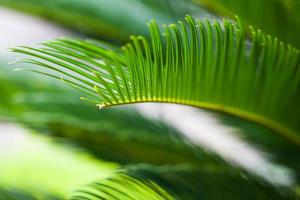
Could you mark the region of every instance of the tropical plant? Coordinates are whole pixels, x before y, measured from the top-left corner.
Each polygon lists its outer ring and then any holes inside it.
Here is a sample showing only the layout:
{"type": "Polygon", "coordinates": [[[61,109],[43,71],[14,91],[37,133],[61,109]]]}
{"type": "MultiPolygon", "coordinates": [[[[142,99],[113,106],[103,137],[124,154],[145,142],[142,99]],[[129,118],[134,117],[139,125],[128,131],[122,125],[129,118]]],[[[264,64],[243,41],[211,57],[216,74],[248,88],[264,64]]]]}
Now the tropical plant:
{"type": "MultiPolygon", "coordinates": [[[[199,145],[194,143],[182,133],[163,122],[143,117],[133,110],[113,108],[98,110],[89,105],[71,100],[78,95],[63,87],[51,86],[45,89],[44,100],[34,104],[32,100],[15,103],[5,111],[6,116],[39,131],[50,131],[52,136],[58,136],[89,151],[97,157],[132,165],[122,167],[106,179],[102,179],[80,189],[73,194],[71,199],[287,199],[299,197],[299,175],[300,115],[298,103],[300,99],[300,61],[299,50],[257,30],[241,23],[244,18],[251,23],[258,15],[246,16],[242,15],[242,20],[203,19],[186,16],[185,21],[162,26],[153,21],[149,23],[149,33],[144,36],[131,36],[129,42],[121,47],[92,40],[74,39],[59,39],[45,42],[36,47],[15,47],[11,51],[27,55],[21,62],[30,64],[29,70],[61,80],[82,93],[82,99],[97,104],[100,109],[126,104],[153,102],[182,104],[214,113],[223,123],[241,129],[240,134],[252,143],[257,144],[273,156],[273,161],[294,171],[296,181],[286,187],[279,186],[253,174],[243,167],[229,165],[217,155],[203,151],[199,145]],[[17,107],[24,108],[17,112],[11,110],[17,107]],[[56,97],[59,101],[51,101],[56,97]],[[38,71],[35,66],[41,66],[38,71]]],[[[217,12],[232,16],[229,12],[218,6],[217,0],[210,3],[201,0],[203,6],[217,12]]],[[[29,84],[23,95],[29,97],[34,95],[27,91],[34,91],[37,86],[29,84]]],[[[286,41],[296,40],[283,34],[279,36],[286,41]]],[[[273,33],[276,29],[274,24],[265,30],[273,33]]],[[[222,6],[231,8],[234,4],[227,1],[222,6]]],[[[6,105],[15,102],[6,95],[6,105]]],[[[257,25],[261,26],[266,22],[257,20],[257,25]]],[[[10,91],[2,88],[1,93],[6,94],[10,91]]],[[[184,14],[175,12],[176,19],[184,14]]],[[[12,94],[12,99],[17,99],[19,95],[12,94]]],[[[3,189],[3,195],[12,195],[3,189]]],[[[244,9],[248,5],[240,2],[244,9]]],[[[197,5],[190,2],[184,5],[197,5]]],[[[130,28],[137,34],[141,32],[130,28]]],[[[146,5],[154,3],[145,1],[146,5]]]]}

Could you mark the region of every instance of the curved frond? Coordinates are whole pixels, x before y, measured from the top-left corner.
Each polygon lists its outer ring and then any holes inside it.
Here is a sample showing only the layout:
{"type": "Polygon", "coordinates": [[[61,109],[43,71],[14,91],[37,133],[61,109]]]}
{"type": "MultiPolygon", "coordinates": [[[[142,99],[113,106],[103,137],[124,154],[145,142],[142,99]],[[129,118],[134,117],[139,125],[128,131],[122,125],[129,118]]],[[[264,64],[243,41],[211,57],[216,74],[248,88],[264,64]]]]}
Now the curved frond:
{"type": "Polygon", "coordinates": [[[100,108],[116,105],[143,102],[163,102],[184,104],[214,110],[231,114],[257,122],[275,130],[294,142],[300,144],[299,130],[300,116],[298,103],[300,99],[299,86],[300,82],[299,51],[290,46],[285,45],[277,39],[263,34],[260,30],[256,31],[252,30],[250,41],[246,38],[242,27],[226,20],[222,23],[215,21],[193,19],[187,15],[186,21],[164,27],[163,34],[155,22],[149,24],[151,37],[150,41],[142,37],[131,36],[132,41],[122,48],[123,52],[115,52],[85,41],[65,39],[46,42],[41,48],[21,47],[12,50],[16,52],[35,57],[24,61],[39,65],[49,74],[48,69],[56,73],[49,75],[55,78],[62,79],[67,83],[83,91],[92,102],[97,102],[100,108]]]}
{"type": "Polygon", "coordinates": [[[135,165],[122,168],[112,176],[107,179],[93,183],[76,191],[71,198],[72,200],[79,199],[124,199],[128,200],[141,199],[174,199],[178,200],[211,199],[260,199],[286,199],[291,198],[289,192],[283,188],[276,188],[253,177],[249,176],[238,170],[224,167],[220,170],[212,168],[208,168],[187,166],[160,166],[160,167],[148,165],[135,165]]]}

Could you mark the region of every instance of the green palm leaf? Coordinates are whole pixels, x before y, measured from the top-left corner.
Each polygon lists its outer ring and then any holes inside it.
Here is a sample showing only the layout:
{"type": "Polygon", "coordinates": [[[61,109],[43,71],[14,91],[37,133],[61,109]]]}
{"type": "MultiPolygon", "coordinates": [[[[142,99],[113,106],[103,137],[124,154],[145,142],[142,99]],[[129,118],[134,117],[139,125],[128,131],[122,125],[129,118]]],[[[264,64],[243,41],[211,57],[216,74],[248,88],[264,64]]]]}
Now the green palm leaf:
{"type": "Polygon", "coordinates": [[[149,165],[135,165],[122,168],[112,176],[105,180],[98,181],[80,189],[74,193],[71,199],[124,199],[128,200],[139,199],[180,199],[184,200],[203,199],[288,199],[292,197],[286,189],[282,188],[280,194],[275,188],[256,178],[245,174],[237,169],[227,168],[225,166],[221,169],[209,168],[186,166],[163,166],[157,167],[149,165]]]}
{"type": "Polygon", "coordinates": [[[173,24],[165,27],[163,35],[154,21],[149,24],[151,40],[147,40],[142,37],[132,37],[132,42],[123,47],[121,52],[115,52],[85,41],[64,39],[44,43],[42,48],[20,47],[12,50],[37,58],[26,62],[34,63],[58,73],[50,76],[57,78],[63,77],[64,81],[76,88],[79,88],[86,93],[90,101],[98,103],[100,108],[116,105],[143,102],[160,102],[179,103],[227,113],[260,123],[276,131],[297,144],[300,144],[299,129],[300,114],[297,104],[300,98],[299,91],[300,76],[299,63],[299,51],[259,31],[251,31],[251,43],[245,36],[246,31],[240,25],[236,25],[226,20],[222,23],[206,20],[195,20],[188,16],[185,22],[181,22],[177,25],[173,24]]]}

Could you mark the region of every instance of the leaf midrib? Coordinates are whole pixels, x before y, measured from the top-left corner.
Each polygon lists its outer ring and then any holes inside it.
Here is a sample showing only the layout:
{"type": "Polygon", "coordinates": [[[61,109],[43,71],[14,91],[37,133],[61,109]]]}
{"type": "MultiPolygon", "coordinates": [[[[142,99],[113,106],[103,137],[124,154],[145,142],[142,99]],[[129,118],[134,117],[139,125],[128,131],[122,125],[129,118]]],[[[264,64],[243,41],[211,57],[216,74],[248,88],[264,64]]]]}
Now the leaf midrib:
{"type": "Polygon", "coordinates": [[[96,104],[101,109],[113,106],[122,105],[134,104],[141,103],[169,103],[189,106],[218,112],[227,114],[257,123],[274,131],[291,142],[300,147],[300,136],[293,130],[283,125],[276,121],[270,119],[262,115],[256,114],[248,111],[244,111],[230,106],[225,106],[221,104],[216,104],[208,102],[195,101],[179,100],[181,101],[175,100],[165,100],[161,98],[159,99],[148,99],[132,101],[125,102],[119,103],[113,102],[112,104],[110,103],[96,104]]]}

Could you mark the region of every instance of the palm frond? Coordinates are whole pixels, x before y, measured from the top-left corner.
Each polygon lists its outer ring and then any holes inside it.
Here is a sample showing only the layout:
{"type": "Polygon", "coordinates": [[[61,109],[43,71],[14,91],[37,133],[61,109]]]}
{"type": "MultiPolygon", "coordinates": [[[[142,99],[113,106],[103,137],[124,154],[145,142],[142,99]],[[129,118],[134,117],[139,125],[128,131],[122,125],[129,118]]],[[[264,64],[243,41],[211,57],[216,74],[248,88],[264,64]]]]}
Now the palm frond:
{"type": "Polygon", "coordinates": [[[74,193],[71,199],[129,199],[182,199],[186,200],[203,199],[288,199],[292,197],[289,191],[283,188],[276,188],[254,177],[248,175],[239,170],[225,167],[220,170],[212,168],[208,168],[188,166],[163,166],[157,167],[149,165],[134,165],[121,168],[113,175],[107,179],[96,182],[80,189],[74,193]]]}
{"type": "Polygon", "coordinates": [[[300,144],[299,130],[300,118],[300,113],[297,105],[300,99],[299,88],[300,81],[299,50],[285,45],[276,38],[263,34],[260,30],[251,32],[251,43],[246,37],[244,28],[226,20],[222,23],[206,20],[195,20],[187,15],[186,21],[164,27],[164,33],[160,32],[158,25],[154,21],[149,24],[151,38],[150,42],[142,37],[131,37],[132,41],[122,48],[123,52],[117,52],[97,46],[89,42],[78,40],[63,39],[46,42],[41,48],[21,47],[13,49],[13,51],[35,57],[26,61],[56,72],[50,76],[63,80],[74,87],[79,88],[87,94],[90,101],[97,102],[100,108],[116,105],[143,102],[163,102],[184,104],[231,114],[240,117],[257,122],[274,130],[295,143],[300,144]]]}

